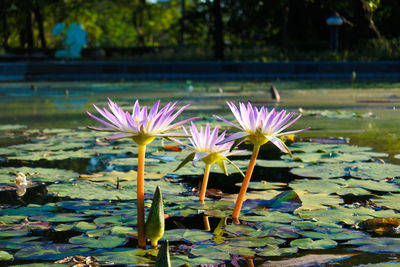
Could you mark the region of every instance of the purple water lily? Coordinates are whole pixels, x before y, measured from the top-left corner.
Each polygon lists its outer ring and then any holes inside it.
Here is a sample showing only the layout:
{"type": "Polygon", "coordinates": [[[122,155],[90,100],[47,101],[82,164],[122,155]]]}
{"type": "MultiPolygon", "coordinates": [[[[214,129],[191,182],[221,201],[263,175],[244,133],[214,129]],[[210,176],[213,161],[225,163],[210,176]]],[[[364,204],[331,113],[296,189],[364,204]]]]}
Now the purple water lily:
{"type": "Polygon", "coordinates": [[[244,139],[246,138],[255,145],[260,146],[270,141],[282,151],[286,153],[290,153],[290,151],[285,144],[279,137],[304,131],[310,128],[284,132],[282,132],[300,118],[301,114],[293,119],[294,112],[287,113],[287,111],[283,110],[279,112],[273,109],[269,112],[267,108],[263,107],[257,110],[257,107],[253,107],[250,102],[246,105],[239,101],[239,108],[232,102],[227,102],[228,105],[240,126],[232,122],[215,115],[214,116],[242,131],[233,134],[224,140],[223,142],[229,142],[236,139],[244,139]]]}
{"type": "Polygon", "coordinates": [[[279,112],[273,109],[269,112],[267,108],[263,107],[257,110],[257,107],[253,107],[250,102],[246,105],[240,101],[239,108],[232,102],[226,102],[234,115],[240,126],[234,123],[215,115],[214,116],[240,130],[240,132],[233,134],[220,143],[232,142],[234,140],[238,141],[246,139],[254,145],[252,155],[239,193],[235,205],[232,215],[233,220],[235,223],[239,223],[238,219],[244,199],[252,174],[260,148],[264,144],[270,141],[282,151],[291,154],[291,152],[285,144],[279,137],[296,133],[307,130],[309,128],[285,132],[282,132],[299,119],[301,115],[298,116],[293,119],[294,112],[288,113],[284,110],[279,112]]]}
{"type": "Polygon", "coordinates": [[[201,160],[206,164],[200,195],[200,201],[204,200],[211,164],[217,163],[223,172],[228,175],[224,159],[231,164],[244,176],[241,170],[231,161],[227,157],[244,151],[230,151],[234,141],[227,142],[223,142],[225,138],[225,131],[218,135],[219,128],[215,126],[214,130],[210,130],[210,126],[207,122],[205,128],[200,127],[200,132],[192,121],[190,129],[190,134],[183,126],[184,132],[192,137],[188,138],[192,145],[186,144],[178,140],[174,140],[194,151],[185,159],[184,159],[177,169],[179,169],[187,163],[192,160],[193,164],[201,160]]]}
{"type": "Polygon", "coordinates": [[[132,138],[138,145],[137,187],[137,216],[138,244],[139,248],[146,248],[145,223],[144,200],[144,173],[146,146],[150,143],[157,137],[186,136],[185,134],[173,133],[166,133],[167,131],[178,128],[185,123],[193,120],[197,118],[190,118],[174,124],[171,124],[176,117],[181,114],[188,105],[181,108],[176,112],[176,103],[169,103],[160,110],[159,109],[160,99],[155,103],[148,113],[146,105],[141,109],[138,101],[135,102],[132,113],[126,112],[120,107],[109,99],[108,106],[110,110],[104,109],[102,110],[94,105],[95,109],[108,121],[105,121],[87,112],[90,116],[107,127],[104,128],[88,127],[92,129],[101,131],[118,132],[107,138],[109,140],[124,138],[132,138]]]}
{"type": "Polygon", "coordinates": [[[177,108],[175,103],[170,102],[158,111],[160,102],[159,99],[152,107],[148,113],[146,105],[141,108],[137,99],[133,108],[132,114],[124,110],[108,98],[109,102],[108,104],[109,110],[105,108],[102,110],[95,105],[93,105],[95,108],[107,121],[105,121],[87,112],[89,116],[90,116],[107,127],[103,128],[89,126],[89,128],[100,131],[119,132],[105,139],[110,140],[124,138],[131,138],[139,144],[151,142],[156,137],[179,136],[184,136],[183,134],[175,133],[164,133],[177,128],[187,122],[194,120],[195,118],[190,118],[174,124],[171,124],[189,105],[184,106],[174,113],[177,108]]]}

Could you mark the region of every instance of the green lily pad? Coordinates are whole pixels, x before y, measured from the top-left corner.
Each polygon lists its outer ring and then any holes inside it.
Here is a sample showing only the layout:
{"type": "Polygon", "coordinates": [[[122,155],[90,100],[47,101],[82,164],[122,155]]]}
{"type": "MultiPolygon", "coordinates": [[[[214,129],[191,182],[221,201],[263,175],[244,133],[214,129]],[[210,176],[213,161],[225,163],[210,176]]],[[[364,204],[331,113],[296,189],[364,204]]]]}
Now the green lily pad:
{"type": "Polygon", "coordinates": [[[78,173],[68,170],[57,169],[45,168],[34,168],[24,167],[14,168],[10,167],[8,168],[0,168],[0,182],[3,183],[15,182],[15,176],[18,172],[22,172],[26,175],[28,179],[34,182],[54,182],[58,180],[64,180],[74,179],[78,177],[78,173]]]}
{"type": "Polygon", "coordinates": [[[281,160],[269,160],[257,159],[256,166],[264,167],[269,168],[289,168],[300,167],[305,166],[305,164],[301,162],[297,161],[281,160]]]}
{"type": "MultiPolygon", "coordinates": [[[[23,217],[42,214],[51,212],[56,210],[57,208],[54,203],[49,203],[44,205],[30,204],[29,205],[17,208],[13,208],[3,209],[0,210],[0,214],[14,215],[23,217]]],[[[2,217],[0,217],[0,222],[2,222],[2,217]]]]}
{"type": "Polygon", "coordinates": [[[8,250],[13,249],[17,250],[18,249],[35,245],[40,245],[45,243],[46,242],[36,241],[41,237],[35,236],[30,236],[28,237],[20,237],[6,238],[2,240],[0,240],[0,248],[8,250]]]}
{"type": "Polygon", "coordinates": [[[127,239],[118,236],[108,235],[104,235],[97,238],[91,237],[89,237],[85,235],[79,235],[81,236],[76,236],[69,239],[69,241],[71,244],[83,246],[91,248],[112,248],[117,247],[124,244],[126,240],[127,239]]]}
{"type": "Polygon", "coordinates": [[[57,222],[70,222],[86,220],[90,219],[83,215],[72,213],[48,213],[50,214],[37,215],[31,216],[30,219],[34,221],[38,221],[57,222]]]}
{"type": "Polygon", "coordinates": [[[225,261],[230,260],[230,254],[227,252],[222,250],[215,246],[205,245],[196,245],[191,249],[190,253],[196,256],[205,256],[206,254],[207,258],[209,258],[215,260],[223,260],[225,261]]]}
{"type": "Polygon", "coordinates": [[[0,251],[0,261],[9,261],[13,259],[14,258],[13,255],[5,251],[0,251]]]}
{"type": "Polygon", "coordinates": [[[400,239],[396,238],[391,238],[382,237],[378,238],[368,238],[352,240],[348,241],[343,244],[350,245],[358,245],[360,246],[352,249],[354,249],[359,251],[375,253],[400,253],[400,239]]]}
{"type": "Polygon", "coordinates": [[[396,210],[400,210],[399,204],[400,198],[400,194],[387,194],[389,195],[377,196],[371,199],[376,203],[376,204],[382,206],[392,209],[396,210]]]}
{"type": "Polygon", "coordinates": [[[25,230],[29,231],[34,230],[34,231],[43,230],[47,230],[51,228],[50,224],[49,222],[45,222],[39,221],[33,222],[26,220],[23,221],[17,224],[0,224],[0,230],[3,231],[9,231],[14,230],[18,231],[20,230],[24,231],[25,230]]]}
{"type": "Polygon", "coordinates": [[[339,204],[343,203],[343,201],[339,196],[326,194],[327,193],[317,193],[315,194],[304,191],[296,190],[298,191],[296,191],[299,196],[301,200],[302,204],[297,210],[308,210],[327,209],[330,207],[336,206],[339,204]]]}
{"type": "MultiPolygon", "coordinates": [[[[286,186],[286,183],[274,183],[266,181],[252,181],[254,182],[250,182],[248,186],[248,189],[264,190],[275,189],[281,189],[286,186]]],[[[235,185],[239,187],[241,187],[242,183],[236,183],[235,185]]]]}
{"type": "Polygon", "coordinates": [[[264,248],[258,248],[256,252],[258,256],[270,257],[271,256],[279,256],[297,253],[298,249],[297,247],[279,248],[278,246],[272,245],[273,246],[268,246],[264,248]]]}
{"type": "Polygon", "coordinates": [[[162,241],[163,240],[175,241],[184,240],[193,243],[197,243],[206,241],[211,239],[215,236],[214,235],[208,232],[200,230],[194,229],[174,229],[165,231],[162,241]]]}
{"type": "Polygon", "coordinates": [[[26,216],[10,215],[2,215],[4,216],[0,216],[0,223],[5,224],[15,223],[20,221],[26,218],[26,216]]]}
{"type": "Polygon", "coordinates": [[[215,247],[217,247],[219,249],[228,253],[232,255],[238,255],[252,257],[255,255],[255,250],[251,248],[239,246],[233,246],[229,243],[224,243],[215,247]]]}
{"type": "Polygon", "coordinates": [[[119,237],[124,237],[128,235],[129,236],[137,236],[137,230],[131,227],[119,226],[115,226],[111,228],[111,233],[114,235],[121,236],[119,237]]]}
{"type": "Polygon", "coordinates": [[[222,262],[214,260],[206,257],[190,257],[182,255],[178,255],[176,256],[172,256],[171,259],[171,265],[174,266],[192,266],[194,267],[203,264],[217,264],[222,262]]]}
{"type": "Polygon", "coordinates": [[[122,248],[118,248],[110,251],[108,251],[98,254],[95,255],[96,259],[100,261],[109,262],[113,262],[119,264],[143,264],[152,262],[148,258],[144,257],[146,254],[146,250],[138,249],[122,248]]]}
{"type": "Polygon", "coordinates": [[[323,239],[342,240],[359,239],[369,237],[365,233],[357,231],[347,229],[333,228],[328,228],[320,227],[318,228],[314,228],[315,231],[300,231],[299,234],[303,235],[301,236],[308,237],[314,239],[323,239]]]}
{"type": "Polygon", "coordinates": [[[56,260],[61,259],[68,256],[80,255],[84,255],[90,252],[90,248],[85,248],[79,247],[75,245],[65,244],[50,244],[44,246],[42,245],[26,247],[19,250],[15,253],[14,257],[18,259],[31,260],[56,260]]]}
{"type": "Polygon", "coordinates": [[[263,247],[268,245],[272,245],[281,244],[285,241],[281,239],[276,239],[272,237],[235,237],[237,238],[233,238],[225,239],[230,243],[227,243],[231,246],[240,247],[252,248],[251,247],[255,248],[256,247],[263,247]]]}
{"type": "Polygon", "coordinates": [[[290,245],[293,247],[297,247],[303,249],[326,249],[335,247],[337,244],[337,242],[333,240],[329,239],[325,239],[315,240],[315,241],[310,238],[300,238],[302,239],[297,239],[290,242],[290,245]]]}
{"type": "Polygon", "coordinates": [[[364,220],[376,217],[377,218],[381,218],[388,217],[399,218],[400,214],[396,213],[392,210],[381,210],[377,211],[371,208],[360,207],[356,208],[349,208],[339,206],[324,210],[297,211],[296,212],[299,216],[304,219],[312,219],[317,221],[321,223],[344,223],[352,225],[364,220]]]}
{"type": "Polygon", "coordinates": [[[392,178],[397,176],[400,171],[400,166],[388,163],[384,164],[373,162],[359,162],[354,164],[344,163],[327,163],[323,164],[313,165],[306,166],[302,168],[293,168],[290,172],[296,175],[307,177],[326,178],[348,177],[352,176],[353,177],[365,179],[377,180],[379,181],[386,178],[392,178]]]}

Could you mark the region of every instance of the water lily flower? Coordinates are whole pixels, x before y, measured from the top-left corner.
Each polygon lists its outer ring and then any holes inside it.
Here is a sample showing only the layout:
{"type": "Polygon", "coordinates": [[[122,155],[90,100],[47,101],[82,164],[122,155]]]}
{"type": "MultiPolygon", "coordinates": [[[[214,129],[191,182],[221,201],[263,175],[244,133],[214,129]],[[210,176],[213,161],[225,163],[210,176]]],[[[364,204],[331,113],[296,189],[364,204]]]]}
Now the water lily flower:
{"type": "Polygon", "coordinates": [[[189,140],[192,145],[189,145],[179,141],[180,140],[175,140],[188,148],[194,152],[184,159],[180,165],[175,169],[178,170],[191,160],[193,164],[199,161],[203,161],[205,164],[205,170],[202,183],[199,200],[204,201],[210,169],[212,164],[217,163],[223,172],[228,175],[227,169],[225,164],[225,160],[232,165],[244,176],[242,172],[233,162],[228,159],[229,156],[237,154],[244,151],[230,151],[234,141],[227,142],[223,142],[225,138],[225,131],[218,135],[219,128],[215,126],[214,130],[210,130],[210,125],[207,123],[204,129],[200,126],[200,132],[192,121],[190,129],[190,135],[183,126],[185,133],[191,136],[189,140]]]}
{"type": "Polygon", "coordinates": [[[106,121],[95,116],[88,112],[88,115],[106,126],[102,128],[96,127],[88,127],[91,129],[102,131],[116,132],[117,133],[105,139],[110,140],[125,138],[130,138],[138,144],[137,190],[137,210],[138,222],[137,226],[138,230],[138,246],[144,249],[146,245],[145,228],[144,203],[144,169],[146,146],[150,143],[157,137],[167,137],[186,136],[185,134],[173,133],[167,133],[168,131],[179,128],[185,123],[193,120],[197,118],[191,118],[172,124],[172,122],[189,106],[187,105],[174,112],[177,108],[176,103],[169,103],[159,110],[160,99],[155,103],[148,112],[146,106],[140,107],[138,100],[135,102],[132,113],[126,112],[120,107],[109,99],[108,110],[104,107],[103,111],[94,104],[95,109],[106,119],[106,121]]]}
{"type": "Polygon", "coordinates": [[[248,185],[251,177],[260,148],[264,144],[270,141],[282,151],[291,155],[289,148],[285,144],[280,137],[304,131],[310,128],[284,132],[284,131],[301,117],[301,114],[293,119],[294,112],[288,113],[285,109],[279,112],[274,109],[270,111],[264,107],[257,109],[257,107],[253,107],[250,102],[246,106],[243,102],[239,102],[239,108],[232,102],[227,102],[228,105],[239,124],[239,125],[215,115],[214,117],[218,118],[241,131],[233,134],[220,143],[221,144],[234,141],[234,145],[238,142],[245,140],[247,140],[254,145],[252,156],[243,181],[241,189],[238,196],[232,216],[235,221],[237,221],[248,185]]]}
{"type": "Polygon", "coordinates": [[[132,113],[126,112],[120,107],[108,98],[109,101],[108,106],[110,111],[105,108],[102,110],[95,105],[93,105],[95,108],[107,121],[105,121],[87,112],[89,116],[90,116],[107,127],[103,128],[95,127],[90,126],[88,128],[95,130],[102,131],[116,132],[118,133],[106,138],[107,140],[111,140],[125,138],[131,138],[139,145],[145,145],[151,142],[157,137],[184,136],[183,134],[176,133],[174,134],[165,132],[178,128],[185,123],[193,120],[197,118],[190,118],[174,124],[170,124],[190,105],[187,105],[181,108],[174,114],[173,113],[177,108],[176,106],[177,102],[174,103],[170,102],[160,110],[158,112],[160,101],[159,99],[152,107],[148,113],[146,105],[141,110],[138,99],[135,102],[132,113]]]}

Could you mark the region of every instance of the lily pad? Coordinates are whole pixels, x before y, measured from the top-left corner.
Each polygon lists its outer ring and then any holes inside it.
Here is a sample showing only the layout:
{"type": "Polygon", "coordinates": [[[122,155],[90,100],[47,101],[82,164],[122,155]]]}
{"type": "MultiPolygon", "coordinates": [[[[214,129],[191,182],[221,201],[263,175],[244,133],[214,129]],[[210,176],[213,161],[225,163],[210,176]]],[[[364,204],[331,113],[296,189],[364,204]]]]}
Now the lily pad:
{"type": "Polygon", "coordinates": [[[143,264],[151,262],[148,258],[144,257],[146,255],[146,251],[141,249],[119,248],[117,248],[110,251],[103,252],[95,255],[96,259],[100,261],[109,262],[113,262],[119,264],[136,264],[140,263],[143,264]]]}
{"type": "Polygon", "coordinates": [[[386,207],[392,209],[396,210],[400,210],[399,204],[400,198],[400,194],[387,194],[389,195],[378,196],[373,198],[372,200],[378,205],[386,207]]]}
{"type": "Polygon", "coordinates": [[[353,248],[355,250],[374,253],[400,253],[400,239],[396,238],[391,238],[382,237],[378,238],[370,238],[351,240],[343,244],[350,245],[359,245],[359,247],[353,248]]]}
{"type": "Polygon", "coordinates": [[[104,235],[100,237],[96,238],[92,237],[89,237],[85,235],[79,235],[81,236],[76,236],[69,239],[70,244],[78,245],[91,248],[112,248],[117,247],[124,244],[126,240],[125,238],[117,236],[109,235],[104,235]]]}
{"type": "Polygon", "coordinates": [[[206,241],[211,239],[215,236],[214,235],[208,232],[200,230],[194,229],[174,229],[165,231],[162,241],[163,240],[175,241],[184,240],[193,243],[197,243],[206,241]]]}
{"type": "Polygon", "coordinates": [[[290,242],[290,245],[293,247],[297,247],[303,249],[326,249],[335,247],[337,244],[337,242],[333,240],[329,239],[325,239],[315,240],[315,241],[310,238],[300,238],[302,239],[297,239],[290,242]]]}
{"type": "Polygon", "coordinates": [[[320,227],[318,228],[314,228],[315,231],[300,231],[299,234],[303,235],[301,236],[308,237],[314,239],[323,239],[342,240],[359,239],[369,237],[366,234],[358,231],[346,229],[334,228],[328,228],[320,227]]]}
{"type": "Polygon", "coordinates": [[[189,267],[193,266],[194,267],[203,264],[217,264],[222,262],[214,260],[206,257],[190,257],[183,255],[178,255],[176,256],[172,256],[171,259],[171,265],[174,266],[189,266],[189,267]]]}
{"type": "Polygon", "coordinates": [[[15,182],[15,176],[18,172],[22,172],[26,175],[29,180],[36,182],[54,182],[58,180],[64,180],[74,179],[78,177],[78,173],[68,170],[57,169],[45,168],[38,168],[21,167],[17,168],[0,168],[0,182],[3,183],[15,182]]]}
{"type": "Polygon", "coordinates": [[[298,249],[297,247],[279,248],[281,247],[275,246],[266,246],[268,247],[256,249],[258,250],[256,252],[258,256],[270,257],[271,256],[279,256],[297,253],[298,249]]]}
{"type": "Polygon", "coordinates": [[[32,246],[21,249],[16,252],[14,256],[18,259],[31,260],[55,260],[63,258],[68,256],[79,255],[86,255],[90,252],[90,248],[85,248],[79,247],[75,245],[65,244],[50,244],[44,246],[42,245],[32,246]]]}
{"type": "Polygon", "coordinates": [[[230,260],[230,254],[227,252],[222,250],[215,246],[205,245],[196,245],[191,249],[190,253],[196,256],[206,256],[211,259],[216,260],[223,260],[225,261],[230,260]]]}
{"type": "Polygon", "coordinates": [[[314,165],[306,166],[302,168],[293,168],[290,172],[296,175],[307,177],[326,178],[349,177],[353,177],[365,179],[378,180],[382,180],[386,178],[392,178],[397,176],[400,171],[400,166],[388,163],[384,164],[373,162],[359,162],[354,164],[344,163],[329,163],[314,165]]]}

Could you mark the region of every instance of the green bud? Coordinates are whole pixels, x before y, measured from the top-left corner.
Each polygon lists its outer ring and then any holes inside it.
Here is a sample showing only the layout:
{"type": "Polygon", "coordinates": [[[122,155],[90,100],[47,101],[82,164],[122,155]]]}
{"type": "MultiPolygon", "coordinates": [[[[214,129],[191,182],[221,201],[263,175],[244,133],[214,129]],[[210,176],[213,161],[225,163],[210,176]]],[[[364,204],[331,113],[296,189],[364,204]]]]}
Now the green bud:
{"type": "Polygon", "coordinates": [[[163,202],[161,192],[159,186],[157,186],[153,198],[152,203],[145,227],[146,236],[150,239],[153,248],[157,247],[158,240],[164,235],[165,223],[163,202]]]}

